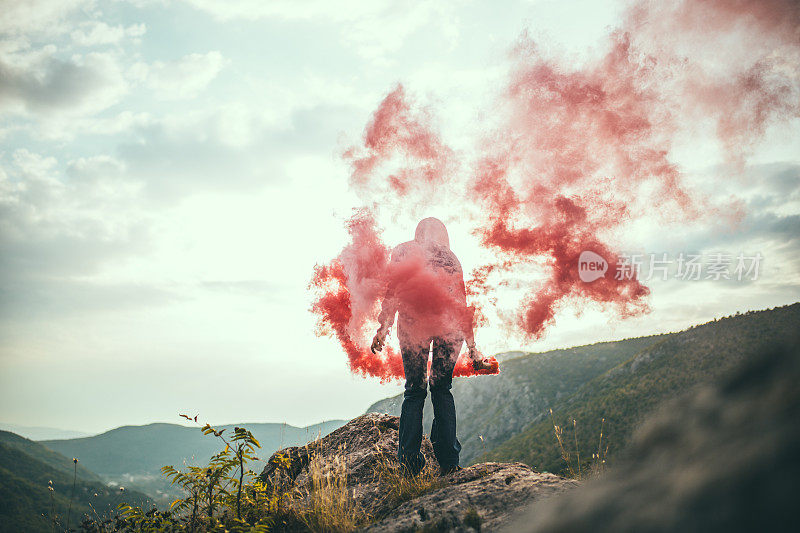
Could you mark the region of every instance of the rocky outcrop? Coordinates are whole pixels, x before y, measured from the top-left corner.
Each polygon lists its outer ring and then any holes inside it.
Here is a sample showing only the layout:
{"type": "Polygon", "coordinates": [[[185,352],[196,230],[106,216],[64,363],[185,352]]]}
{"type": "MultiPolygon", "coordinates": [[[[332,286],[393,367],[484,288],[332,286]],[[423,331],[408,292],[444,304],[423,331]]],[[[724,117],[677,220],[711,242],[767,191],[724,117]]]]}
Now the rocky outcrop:
{"type": "MultiPolygon", "coordinates": [[[[301,494],[312,491],[309,467],[313,458],[322,458],[346,465],[346,483],[353,500],[373,519],[365,530],[372,532],[416,531],[425,528],[434,528],[438,531],[491,531],[505,523],[521,506],[574,487],[577,482],[550,474],[536,473],[522,463],[485,463],[472,466],[444,477],[432,484],[431,490],[406,501],[398,501],[387,489],[379,473],[395,465],[399,417],[370,412],[355,419],[323,438],[301,447],[286,448],[273,455],[261,474],[261,480],[273,485],[289,484],[301,494]]],[[[428,463],[435,465],[431,444],[426,437],[422,449],[428,463]]]]}
{"type": "MultiPolygon", "coordinates": [[[[309,464],[314,456],[331,462],[335,459],[346,466],[347,484],[357,505],[372,517],[385,514],[391,505],[389,498],[383,498],[378,489],[380,484],[377,474],[396,454],[399,417],[374,413],[361,416],[351,421],[327,436],[300,447],[289,447],[273,454],[260,476],[260,480],[277,485],[290,483],[301,492],[310,492],[309,464]]],[[[435,462],[431,442],[427,438],[423,440],[422,452],[428,462],[435,462]]]]}
{"type": "Polygon", "coordinates": [[[413,500],[404,503],[392,510],[387,516],[364,530],[371,533],[388,533],[400,531],[415,532],[427,526],[436,531],[493,531],[505,523],[522,507],[533,501],[538,501],[576,486],[578,482],[550,474],[536,473],[523,463],[483,463],[468,467],[447,477],[445,486],[413,500]]]}

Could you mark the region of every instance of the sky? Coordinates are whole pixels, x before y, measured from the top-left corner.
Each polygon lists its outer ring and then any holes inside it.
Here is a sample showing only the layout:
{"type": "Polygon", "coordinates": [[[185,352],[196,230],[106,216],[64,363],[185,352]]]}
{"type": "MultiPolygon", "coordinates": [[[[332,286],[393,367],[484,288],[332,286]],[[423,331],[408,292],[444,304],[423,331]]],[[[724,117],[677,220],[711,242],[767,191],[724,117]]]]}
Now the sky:
{"type": "MultiPolygon", "coordinates": [[[[523,34],[536,41],[543,52],[580,64],[598,57],[628,4],[609,0],[476,2],[168,1],[0,0],[0,422],[98,432],[122,425],[180,421],[179,412],[213,423],[282,422],[299,425],[358,416],[373,402],[401,391],[403,386],[353,375],[336,339],[316,336],[309,285],[315,265],[330,262],[348,241],[343,222],[365,201],[349,185],[350,167],[340,154],[359,140],[377,105],[400,83],[424,107],[435,109],[437,129],[457,151],[478,135],[512,66],[508,54],[523,34]]],[[[671,154],[692,186],[702,194],[741,207],[741,216],[682,223],[656,213],[629,225],[618,239],[623,252],[640,253],[761,255],[757,279],[648,280],[650,311],[627,319],[599,306],[563,305],[543,338],[531,341],[503,325],[503,303],[475,336],[484,353],[523,349],[536,351],[676,330],[738,312],[794,303],[800,298],[800,141],[796,116],[769,125],[734,172],[714,139],[700,126],[677,133],[671,154]]],[[[451,244],[467,273],[488,254],[451,204],[424,213],[448,221],[451,244]]],[[[411,239],[418,217],[379,215],[384,241],[392,244],[411,239]]]]}

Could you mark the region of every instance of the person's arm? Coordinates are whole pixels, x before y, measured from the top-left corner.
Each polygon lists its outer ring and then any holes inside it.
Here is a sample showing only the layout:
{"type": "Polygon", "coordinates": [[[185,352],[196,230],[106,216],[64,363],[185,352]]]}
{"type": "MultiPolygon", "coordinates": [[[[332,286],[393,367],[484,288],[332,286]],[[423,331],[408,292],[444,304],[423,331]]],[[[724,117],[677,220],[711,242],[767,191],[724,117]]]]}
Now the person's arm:
{"type": "Polygon", "coordinates": [[[466,294],[466,289],[463,274],[459,263],[459,272],[458,270],[459,282],[458,286],[460,302],[463,308],[462,334],[467,347],[470,358],[474,363],[482,361],[483,357],[477,349],[474,337],[474,308],[467,305],[466,294]]]}
{"type": "Polygon", "coordinates": [[[467,347],[472,367],[479,374],[497,373],[498,369],[498,364],[494,357],[485,357],[477,348],[474,336],[475,308],[467,305],[466,296],[466,289],[463,277],[463,273],[459,263],[458,284],[459,295],[463,309],[462,334],[467,347]]]}
{"type": "Polygon", "coordinates": [[[465,334],[465,342],[467,346],[469,355],[472,360],[475,361],[482,359],[482,355],[480,353],[477,349],[476,344],[474,339],[474,335],[472,327],[469,327],[465,334]]]}
{"type": "Polygon", "coordinates": [[[393,287],[389,286],[381,304],[381,310],[378,317],[379,327],[373,339],[371,347],[372,354],[373,353],[382,351],[385,340],[391,326],[393,325],[398,306],[396,296],[395,298],[393,287]]]}
{"type": "Polygon", "coordinates": [[[481,373],[481,371],[490,371],[497,364],[493,357],[486,357],[477,349],[474,337],[474,308],[470,306],[465,305],[466,309],[465,316],[466,314],[464,333],[464,337],[473,369],[481,373]]]}
{"type": "MultiPolygon", "coordinates": [[[[379,327],[372,341],[371,348],[372,353],[380,352],[385,344],[385,340],[391,326],[393,325],[399,305],[395,293],[395,288],[391,280],[393,276],[390,276],[390,280],[387,285],[384,297],[381,303],[381,310],[378,316],[379,327]]],[[[399,255],[398,250],[394,250],[390,259],[389,269],[393,268],[391,263],[399,260],[399,255]]]]}

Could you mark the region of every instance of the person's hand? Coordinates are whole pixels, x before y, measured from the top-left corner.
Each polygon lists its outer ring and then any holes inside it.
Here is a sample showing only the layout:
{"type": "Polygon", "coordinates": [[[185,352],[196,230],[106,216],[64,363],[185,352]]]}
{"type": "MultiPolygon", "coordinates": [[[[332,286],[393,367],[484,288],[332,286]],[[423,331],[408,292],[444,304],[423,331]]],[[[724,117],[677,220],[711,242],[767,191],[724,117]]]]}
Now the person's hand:
{"type": "Polygon", "coordinates": [[[472,360],[473,369],[478,372],[480,371],[489,370],[492,366],[491,361],[487,358],[481,358],[472,360]]]}
{"type": "Polygon", "coordinates": [[[378,331],[374,337],[371,346],[371,351],[374,355],[377,352],[381,352],[385,342],[386,332],[378,331]]]}
{"type": "Polygon", "coordinates": [[[499,368],[497,360],[493,356],[485,357],[479,352],[475,346],[469,346],[469,355],[471,359],[473,370],[479,374],[496,374],[499,368]]]}

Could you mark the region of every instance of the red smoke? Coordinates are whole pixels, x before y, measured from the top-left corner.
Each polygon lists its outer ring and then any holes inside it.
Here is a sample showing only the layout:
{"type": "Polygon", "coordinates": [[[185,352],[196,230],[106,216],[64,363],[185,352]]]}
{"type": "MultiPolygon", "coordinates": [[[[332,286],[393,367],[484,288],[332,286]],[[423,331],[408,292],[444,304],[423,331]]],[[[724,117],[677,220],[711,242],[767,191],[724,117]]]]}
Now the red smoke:
{"type": "Polygon", "coordinates": [[[347,354],[352,370],[365,376],[379,377],[383,381],[403,376],[402,358],[399,353],[387,346],[381,354],[372,354],[368,347],[375,329],[370,327],[380,309],[380,301],[384,294],[387,281],[388,263],[390,250],[382,244],[371,213],[362,209],[349,219],[347,227],[352,240],[330,264],[316,267],[310,286],[317,291],[317,298],[311,309],[318,317],[318,335],[334,334],[347,354]]]}
{"type": "Polygon", "coordinates": [[[652,53],[655,71],[662,76],[661,92],[666,97],[661,107],[677,115],[681,120],[706,119],[714,123],[717,135],[728,160],[741,168],[754,144],[760,139],[770,124],[800,117],[800,94],[797,81],[800,62],[800,3],[795,0],[684,0],[675,2],[636,2],[626,15],[625,26],[634,38],[637,46],[652,53]]]}
{"type": "Polygon", "coordinates": [[[406,196],[413,193],[420,194],[433,190],[433,186],[442,185],[448,174],[453,153],[432,130],[423,111],[412,108],[401,85],[386,96],[374,113],[365,130],[363,147],[352,147],[343,154],[344,159],[351,163],[351,186],[364,194],[376,194],[374,178],[380,167],[395,162],[400,164],[385,176],[385,183],[393,195],[406,196]]]}
{"type": "MultiPolygon", "coordinates": [[[[364,131],[363,143],[346,151],[343,158],[351,165],[351,185],[367,204],[377,204],[394,216],[422,207],[460,205],[458,218],[469,221],[482,245],[495,254],[495,262],[477,266],[467,284],[468,298],[486,297],[491,302],[499,285],[510,284],[528,287],[511,326],[528,339],[539,339],[555,321],[559,309],[572,305],[579,309],[592,302],[624,317],[646,312],[649,290],[635,278],[616,279],[621,237],[630,223],[643,217],[694,223],[726,214],[686,187],[684,173],[671,154],[676,139],[711,128],[727,161],[741,169],[750,150],[771,124],[800,117],[798,58],[800,54],[800,3],[795,1],[687,0],[676,2],[634,2],[620,27],[609,35],[606,53],[582,65],[573,65],[544,54],[525,33],[511,53],[512,68],[487,127],[471,152],[458,157],[432,126],[432,112],[415,105],[400,85],[384,98],[364,131]],[[600,255],[610,264],[606,276],[590,283],[579,280],[577,258],[586,249],[600,255]],[[522,272],[532,265],[545,270],[545,277],[533,280],[522,272]]],[[[322,326],[337,334],[356,372],[387,378],[403,375],[398,353],[374,357],[367,347],[377,325],[382,269],[386,267],[389,252],[378,237],[373,217],[361,214],[349,223],[353,240],[331,264],[317,268],[313,284],[321,291],[314,307],[322,326]]],[[[466,372],[462,358],[458,372],[466,372]]]]}
{"type": "MultiPolygon", "coordinates": [[[[402,308],[413,309],[413,324],[406,327],[404,334],[409,340],[424,339],[449,331],[462,330],[464,324],[472,321],[472,309],[465,306],[460,274],[457,278],[443,270],[428,268],[425,256],[409,256],[406,260],[389,262],[389,249],[382,244],[372,214],[367,210],[360,210],[346,223],[351,241],[330,264],[316,266],[310,287],[318,293],[311,310],[318,316],[318,335],[335,335],[347,354],[352,370],[365,376],[379,377],[382,381],[403,377],[402,357],[389,346],[380,354],[373,354],[368,346],[376,329],[375,322],[388,286],[394,287],[394,293],[402,308]]],[[[477,374],[466,359],[457,361],[454,375],[463,376],[477,374]]]]}

